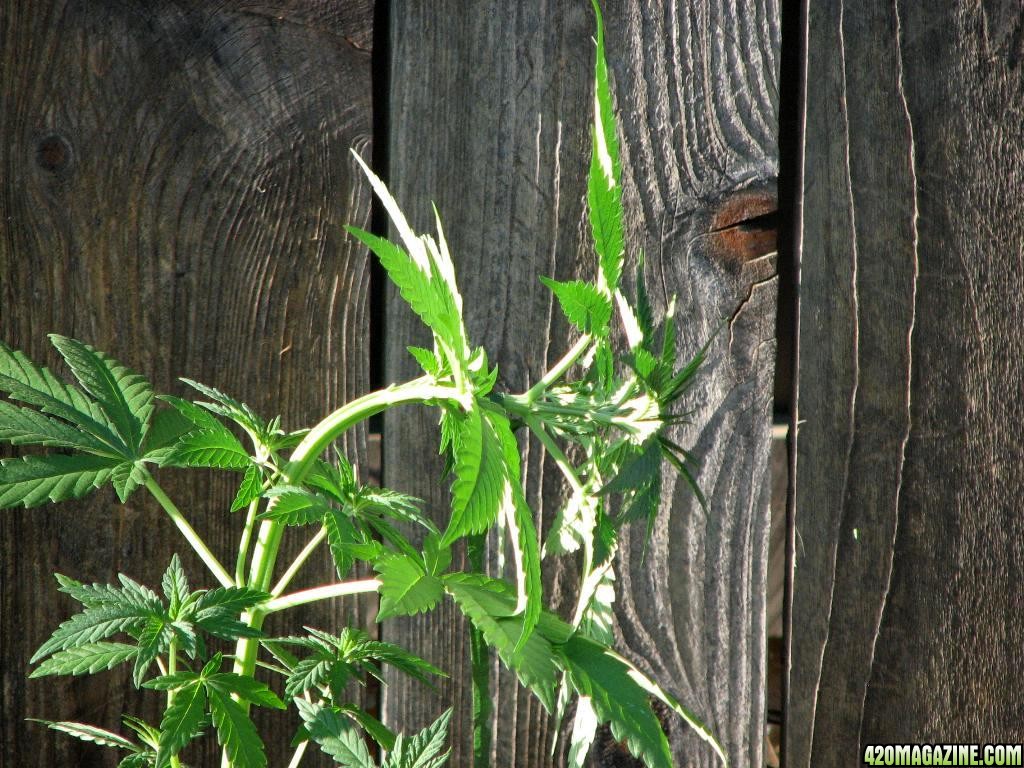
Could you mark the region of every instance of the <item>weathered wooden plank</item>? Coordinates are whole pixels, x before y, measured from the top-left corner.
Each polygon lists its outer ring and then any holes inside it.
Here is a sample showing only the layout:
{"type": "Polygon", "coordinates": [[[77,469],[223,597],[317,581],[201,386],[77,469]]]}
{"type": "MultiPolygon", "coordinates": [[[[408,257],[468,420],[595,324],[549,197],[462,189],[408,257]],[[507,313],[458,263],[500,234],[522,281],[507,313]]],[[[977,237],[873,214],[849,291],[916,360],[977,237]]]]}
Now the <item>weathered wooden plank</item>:
{"type": "MultiPolygon", "coordinates": [[[[648,255],[648,284],[660,313],[678,293],[681,348],[693,353],[714,335],[707,370],[687,402],[694,421],[675,435],[704,459],[699,481],[710,499],[706,516],[680,484],[669,484],[668,503],[643,561],[640,533],[629,538],[617,614],[623,649],[707,719],[726,744],[734,765],[760,762],[764,700],[764,619],[769,487],[767,475],[774,345],[774,233],[748,221],[775,209],[778,7],[772,2],[670,4],[651,2],[606,3],[609,55],[622,122],[623,161],[631,253],[643,247],[648,255]]],[[[566,329],[534,275],[572,276],[592,271],[582,191],[589,150],[593,17],[587,2],[569,3],[404,3],[392,8],[391,186],[421,228],[430,225],[428,199],[438,202],[459,270],[472,338],[487,345],[501,371],[501,386],[518,391],[569,345],[566,329]]],[[[385,627],[391,639],[407,642],[435,661],[455,664],[453,682],[436,699],[395,679],[386,691],[385,714],[399,727],[418,727],[450,702],[457,708],[455,765],[469,764],[464,625],[450,612],[385,627]]],[[[386,421],[384,458],[387,483],[427,498],[439,518],[446,517],[447,496],[437,488],[433,415],[402,412],[386,421]]],[[[494,765],[557,766],[564,757],[548,758],[551,725],[542,711],[503,673],[497,676],[497,737],[494,742],[494,765]]],[[[393,300],[388,316],[389,378],[401,379],[414,373],[403,346],[424,341],[413,315],[393,300]]],[[[542,451],[529,444],[528,493],[542,530],[558,508],[557,477],[545,475],[542,451]]],[[[714,757],[676,723],[669,724],[678,765],[711,765],[714,757]]],[[[623,765],[620,748],[606,738],[594,750],[595,765],[623,765]]],[[[575,587],[568,573],[548,574],[547,593],[569,600],[575,587]]]]}
{"type": "Polygon", "coordinates": [[[789,766],[848,765],[868,743],[1020,741],[1021,731],[1021,575],[1019,496],[1024,474],[1019,460],[1021,404],[1021,251],[1022,115],[1019,34],[1024,18],[1017,3],[847,3],[810,5],[805,153],[796,517],[797,528],[786,758],[789,766]]]}
{"type": "MultiPolygon", "coordinates": [[[[184,374],[234,393],[269,415],[281,410],[288,425],[303,426],[367,388],[368,271],[364,253],[343,236],[341,224],[368,220],[369,197],[347,149],[353,145],[367,152],[370,130],[370,55],[373,3],[288,2],[136,3],[33,0],[3,3],[0,16],[0,338],[52,363],[44,333],[61,332],[89,341],[152,377],[159,391],[186,392],[173,378],[184,374]]],[[[28,657],[72,607],[54,593],[51,569],[86,580],[108,580],[119,570],[155,585],[173,550],[188,554],[155,504],[140,491],[123,508],[105,491],[84,504],[0,514],[0,654],[3,678],[0,764],[113,765],[113,755],[25,722],[24,717],[80,719],[117,729],[121,709],[154,717],[140,697],[126,690],[127,677],[113,672],[90,681],[25,680],[28,657]]],[[[232,562],[239,520],[224,514],[233,496],[230,477],[164,474],[168,490],[225,562],[232,562]]],[[[273,766],[286,763],[291,728],[278,718],[270,753],[273,766]]],[[[331,625],[350,611],[359,622],[364,610],[353,603],[316,612],[305,621],[331,625]]],[[[218,764],[214,749],[188,757],[196,765],[218,764]]],[[[331,578],[327,564],[307,577],[314,584],[331,578]]],[[[196,583],[205,579],[198,561],[185,558],[196,583]]],[[[362,432],[346,445],[354,456],[362,451],[362,432]]]]}
{"type": "MultiPolygon", "coordinates": [[[[725,745],[732,765],[759,765],[763,760],[766,578],[771,486],[768,471],[771,423],[776,291],[774,233],[756,221],[775,209],[779,7],[774,2],[688,3],[680,7],[636,3],[611,11],[609,45],[626,53],[615,67],[625,140],[625,195],[644,216],[633,237],[649,256],[654,300],[663,303],[677,293],[681,349],[693,350],[713,336],[707,367],[687,404],[693,411],[691,425],[679,429],[676,440],[693,448],[703,465],[697,479],[709,499],[706,515],[678,480],[643,562],[638,532],[631,543],[628,574],[620,579],[624,596],[615,614],[629,652],[703,716],[725,745]]],[[[673,720],[673,750],[677,765],[715,765],[714,755],[673,720]]]]}
{"type": "MultiPolygon", "coordinates": [[[[393,190],[419,228],[433,225],[428,201],[437,201],[454,258],[467,310],[467,328],[474,343],[485,345],[499,369],[503,387],[521,391],[564,351],[568,329],[537,276],[542,273],[561,279],[592,266],[581,237],[584,218],[583,195],[589,140],[586,130],[590,92],[592,14],[586,3],[552,4],[478,2],[469,7],[457,0],[444,3],[400,3],[392,6],[390,174],[393,190]],[[556,341],[545,345],[549,331],[556,341]]],[[[399,728],[421,727],[449,704],[455,704],[453,765],[470,766],[468,645],[464,621],[449,604],[426,617],[382,626],[385,637],[417,649],[453,674],[436,697],[397,678],[385,688],[385,716],[399,728]]],[[[414,410],[385,418],[384,466],[386,483],[425,498],[439,519],[447,519],[448,495],[438,482],[436,415],[414,410]]],[[[551,724],[539,703],[519,688],[514,676],[496,668],[492,676],[500,725],[493,741],[494,765],[547,766],[551,724]]],[[[388,380],[403,380],[415,375],[404,346],[426,340],[417,319],[393,298],[387,320],[388,380]]],[[[526,475],[529,499],[540,525],[549,524],[558,509],[558,476],[543,473],[544,453],[532,443],[526,475]]],[[[560,587],[573,600],[573,580],[560,587]]]]}

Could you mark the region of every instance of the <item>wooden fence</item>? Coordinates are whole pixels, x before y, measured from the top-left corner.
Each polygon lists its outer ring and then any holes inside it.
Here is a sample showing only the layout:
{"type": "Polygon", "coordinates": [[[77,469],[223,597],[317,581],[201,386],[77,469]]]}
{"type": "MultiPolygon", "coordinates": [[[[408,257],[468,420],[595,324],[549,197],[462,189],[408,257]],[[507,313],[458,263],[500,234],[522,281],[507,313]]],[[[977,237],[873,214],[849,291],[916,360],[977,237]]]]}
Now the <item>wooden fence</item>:
{"type": "MultiPolygon", "coordinates": [[[[683,488],[671,488],[643,563],[640,541],[628,540],[616,614],[620,648],[709,723],[736,766],[764,765],[769,477],[778,278],[774,213],[787,211],[783,268],[800,289],[791,498],[784,757],[788,766],[855,765],[868,742],[1024,741],[1021,648],[1021,459],[1022,174],[1022,12],[1010,1],[785,4],[777,0],[605,0],[609,58],[620,119],[629,253],[646,252],[648,287],[658,313],[677,295],[680,348],[693,352],[713,337],[705,372],[687,402],[693,417],[675,436],[701,456],[706,515],[683,488]]],[[[0,338],[48,362],[46,332],[81,337],[152,377],[159,391],[182,393],[181,374],[218,386],[294,427],[310,423],[345,400],[412,372],[405,346],[423,341],[423,331],[341,226],[380,224],[348,148],[374,160],[417,227],[428,226],[432,199],[442,213],[466,302],[468,331],[500,367],[501,386],[519,390],[565,350],[571,334],[536,275],[569,278],[592,270],[584,208],[591,97],[593,15],[588,0],[344,0],[125,3],[112,0],[4,0],[0,19],[0,338]]],[[[90,582],[120,571],[155,584],[176,544],[160,512],[138,495],[125,507],[103,492],[83,504],[0,514],[0,766],[107,766],[112,756],[24,721],[28,717],[84,719],[108,726],[143,702],[115,673],[66,684],[25,679],[28,658],[70,608],[54,590],[53,569],[90,582]]],[[[464,626],[452,611],[376,626],[371,600],[333,603],[303,620],[326,627],[351,620],[446,667],[454,674],[436,693],[400,680],[360,695],[398,728],[417,728],[449,702],[457,707],[452,767],[469,765],[464,626]]],[[[537,768],[564,764],[565,747],[542,708],[496,666],[493,765],[537,768]]],[[[431,414],[401,410],[382,421],[384,482],[424,498],[439,520],[447,515],[431,414]]],[[[232,551],[231,487],[217,475],[187,483],[171,475],[168,486],[218,554],[232,551]]],[[[543,532],[559,505],[558,484],[539,445],[525,443],[527,496],[543,532]]],[[[677,722],[665,718],[678,766],[713,766],[715,757],[677,722]]],[[[285,765],[293,724],[268,719],[271,765],[285,765]]],[[[594,767],[634,765],[606,733],[591,754],[594,767]]],[[[343,448],[367,467],[367,433],[356,430],[343,448]]],[[[544,590],[572,600],[565,573],[550,572],[544,590]]],[[[219,764],[212,747],[193,764],[219,764]]]]}

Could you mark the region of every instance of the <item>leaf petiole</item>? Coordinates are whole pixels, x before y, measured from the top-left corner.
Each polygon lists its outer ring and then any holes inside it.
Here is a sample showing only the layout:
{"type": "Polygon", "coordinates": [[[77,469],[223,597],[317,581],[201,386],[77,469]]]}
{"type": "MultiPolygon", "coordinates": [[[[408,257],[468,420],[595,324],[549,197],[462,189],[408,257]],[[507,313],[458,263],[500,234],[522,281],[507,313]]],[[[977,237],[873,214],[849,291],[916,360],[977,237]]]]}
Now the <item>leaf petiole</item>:
{"type": "Polygon", "coordinates": [[[575,469],[556,442],[547,431],[543,423],[534,417],[526,417],[525,422],[529,428],[539,439],[563,474],[574,493],[581,494],[585,493],[585,489],[575,469]]]}
{"type": "Polygon", "coordinates": [[[308,739],[301,742],[295,749],[292,757],[287,767],[288,768],[297,768],[303,757],[309,743],[308,739]]]}
{"type": "Polygon", "coordinates": [[[374,592],[379,590],[382,582],[378,579],[367,579],[356,581],[344,582],[308,589],[274,598],[260,606],[259,612],[265,615],[301,605],[326,599],[344,596],[374,592]]]}
{"type": "Polygon", "coordinates": [[[163,508],[185,538],[223,587],[236,587],[235,581],[207,546],[200,536],[151,475],[147,471],[144,485],[163,508]]]}
{"type": "Polygon", "coordinates": [[[327,536],[327,529],[323,526],[312,538],[294,560],[271,591],[272,597],[276,598],[280,596],[308,558],[309,558],[319,545],[327,536]]]}
{"type": "Polygon", "coordinates": [[[570,350],[537,382],[526,392],[517,399],[523,400],[527,404],[531,404],[543,395],[545,391],[560,379],[587,350],[594,339],[592,334],[587,333],[580,337],[570,350]]]}

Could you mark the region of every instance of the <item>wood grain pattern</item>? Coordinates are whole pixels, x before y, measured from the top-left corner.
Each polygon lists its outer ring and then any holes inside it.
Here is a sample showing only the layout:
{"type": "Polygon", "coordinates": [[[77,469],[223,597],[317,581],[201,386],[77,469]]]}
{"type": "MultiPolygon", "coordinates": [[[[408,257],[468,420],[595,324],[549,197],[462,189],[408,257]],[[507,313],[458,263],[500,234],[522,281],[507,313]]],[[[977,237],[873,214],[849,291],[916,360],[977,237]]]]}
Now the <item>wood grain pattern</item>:
{"type": "MultiPolygon", "coordinates": [[[[623,595],[616,612],[622,637],[632,656],[703,717],[726,747],[731,765],[759,765],[763,760],[766,577],[771,485],[768,473],[775,346],[774,320],[777,285],[774,246],[754,237],[723,238],[722,228],[774,208],[776,165],[778,6],[768,1],[727,5],[714,2],[661,5],[632,3],[609,14],[609,46],[625,53],[613,66],[622,111],[626,205],[644,214],[633,230],[634,243],[644,246],[651,267],[648,279],[655,301],[663,307],[674,293],[678,298],[680,349],[693,351],[713,336],[705,373],[698,379],[685,406],[692,411],[692,424],[678,429],[676,440],[692,448],[703,464],[697,478],[708,499],[707,515],[674,477],[666,485],[666,505],[643,562],[639,529],[628,545],[629,571],[619,576],[623,595]]],[[[671,717],[674,759],[681,766],[714,766],[715,756],[671,717]]]]}
{"type": "Polygon", "coordinates": [[[1021,263],[1024,241],[1019,193],[1024,175],[1020,55],[1021,10],[1017,3],[876,3],[850,1],[810,5],[806,120],[800,340],[799,419],[795,562],[786,757],[788,766],[847,765],[866,743],[1019,741],[1022,734],[1020,628],[1022,558],[1019,498],[1024,475],[1021,465],[1021,263]]]}
{"type": "MultiPolygon", "coordinates": [[[[563,352],[569,331],[537,274],[563,279],[593,268],[585,246],[583,196],[589,145],[587,127],[593,48],[591,11],[585,3],[543,4],[475,2],[469,10],[458,0],[445,3],[403,3],[392,7],[390,178],[393,191],[418,228],[432,227],[429,200],[435,200],[441,213],[465,301],[467,329],[474,344],[483,344],[500,370],[501,387],[521,391],[563,352]]],[[[453,673],[437,697],[398,678],[385,689],[385,716],[398,728],[420,727],[454,703],[452,765],[471,765],[469,718],[468,636],[458,610],[447,604],[426,617],[382,626],[386,639],[407,644],[453,673]]],[[[386,483],[425,498],[438,519],[447,519],[448,494],[438,481],[436,413],[409,411],[386,415],[383,459],[386,483]]],[[[551,722],[539,703],[519,687],[513,674],[495,667],[491,688],[497,692],[494,766],[549,766],[551,722]]],[[[404,347],[428,339],[416,318],[392,296],[387,319],[388,380],[403,380],[415,374],[404,347]]],[[[544,472],[544,456],[538,444],[529,443],[525,476],[529,500],[541,527],[549,525],[559,506],[558,474],[544,472]]],[[[574,581],[557,586],[560,573],[549,574],[547,594],[566,592],[565,602],[573,601],[574,581]]]]}
{"type": "MultiPolygon", "coordinates": [[[[734,765],[760,762],[764,699],[764,609],[770,486],[767,475],[774,345],[775,273],[773,246],[745,229],[743,210],[774,208],[777,106],[778,6],[771,2],[605,3],[606,7],[609,55],[621,117],[630,250],[648,253],[648,283],[660,313],[678,293],[681,348],[692,353],[714,335],[707,370],[687,401],[694,421],[675,435],[704,459],[699,481],[710,499],[707,515],[675,481],[643,564],[639,535],[628,538],[617,614],[622,648],[705,718],[724,741],[734,765]]],[[[438,202],[460,274],[471,337],[487,346],[501,370],[501,386],[519,391],[557,359],[571,340],[536,275],[564,278],[592,271],[582,193],[589,150],[593,18],[588,3],[402,4],[392,9],[391,186],[418,226],[430,225],[428,199],[438,202]]],[[[467,713],[464,627],[448,609],[386,630],[392,639],[407,642],[433,660],[456,664],[453,684],[434,698],[397,680],[386,690],[385,713],[399,727],[417,727],[449,703],[467,713]]],[[[435,415],[411,412],[388,417],[384,458],[387,482],[428,499],[439,518],[447,516],[447,496],[426,478],[437,477],[435,415]]],[[[493,765],[558,765],[565,757],[548,758],[551,723],[505,672],[495,673],[497,721],[493,765]]],[[[558,508],[558,484],[538,447],[526,444],[528,494],[542,531],[558,508]]],[[[425,338],[411,314],[393,300],[388,316],[389,378],[401,379],[414,373],[403,348],[425,338]]],[[[668,717],[677,765],[712,765],[714,757],[668,717]]],[[[547,595],[569,601],[575,586],[567,572],[547,573],[547,595]]],[[[624,765],[619,747],[605,740],[593,752],[594,765],[624,765]]],[[[468,764],[468,733],[456,727],[454,765],[468,764]]]]}
{"type": "MultiPolygon", "coordinates": [[[[1,4],[0,22],[0,338],[52,364],[45,333],[60,332],[91,342],[151,377],[159,391],[186,394],[174,378],[184,374],[229,391],[268,415],[281,411],[288,426],[304,426],[367,388],[367,266],[364,253],[343,236],[341,224],[368,221],[370,199],[348,153],[350,146],[369,151],[372,4],[316,2],[137,3],[36,0],[1,4]]],[[[116,729],[121,708],[153,718],[155,712],[126,688],[126,676],[112,672],[90,680],[25,680],[28,657],[73,606],[55,593],[52,569],[86,580],[110,580],[119,570],[155,585],[173,550],[188,554],[157,506],[140,491],[123,507],[105,490],[83,504],[0,514],[0,654],[3,678],[0,764],[113,765],[114,754],[53,734],[23,718],[79,719],[116,729]]],[[[239,519],[227,519],[232,477],[161,472],[169,491],[225,563],[233,556],[239,519]]],[[[271,764],[285,764],[292,727],[279,718],[270,726],[271,764]]],[[[336,604],[303,619],[329,627],[349,612],[363,622],[363,606],[336,604]]],[[[188,757],[196,765],[218,764],[214,749],[188,757]]],[[[365,450],[361,431],[345,444],[354,458],[365,450]]],[[[195,558],[185,557],[195,584],[207,580],[195,558]]],[[[307,575],[312,584],[331,578],[326,564],[307,575]]]]}

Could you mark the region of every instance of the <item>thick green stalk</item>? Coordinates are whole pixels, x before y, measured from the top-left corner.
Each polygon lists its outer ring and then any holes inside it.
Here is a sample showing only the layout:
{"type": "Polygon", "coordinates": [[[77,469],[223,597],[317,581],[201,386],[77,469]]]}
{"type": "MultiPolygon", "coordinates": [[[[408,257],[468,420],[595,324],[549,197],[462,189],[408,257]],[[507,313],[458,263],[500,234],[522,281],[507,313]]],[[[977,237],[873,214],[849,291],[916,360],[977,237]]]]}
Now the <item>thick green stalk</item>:
{"type": "MultiPolygon", "coordinates": [[[[400,405],[445,400],[464,401],[468,395],[453,387],[434,383],[433,379],[424,377],[404,384],[376,391],[359,398],[339,408],[314,427],[296,448],[282,474],[283,481],[289,484],[300,485],[325,449],[352,426],[386,409],[400,405]]],[[[253,588],[266,591],[270,585],[284,529],[283,523],[272,520],[264,520],[259,529],[251,563],[248,585],[253,588]]],[[[234,672],[251,677],[255,668],[258,643],[255,639],[241,638],[236,645],[234,672]]],[[[250,628],[261,629],[267,611],[257,608],[242,615],[242,619],[250,628]]]]}
{"type": "Polygon", "coordinates": [[[226,587],[235,587],[235,581],[213,554],[199,535],[191,526],[187,520],[162,489],[148,472],[146,476],[145,486],[160,504],[185,538],[222,585],[226,587]]]}
{"type": "MultiPolygon", "coordinates": [[[[490,651],[482,631],[469,623],[472,691],[473,763],[473,768],[491,768],[491,732],[490,657],[490,651]]],[[[472,535],[467,537],[467,555],[471,569],[477,572],[483,572],[486,541],[486,533],[472,535]]]]}
{"type": "Polygon", "coordinates": [[[256,518],[259,506],[259,498],[252,501],[249,505],[243,530],[239,544],[235,572],[235,581],[238,587],[244,586],[245,573],[245,569],[253,534],[255,528],[256,518]]]}
{"type": "MultiPolygon", "coordinates": [[[[177,651],[177,641],[173,636],[169,643],[168,651],[167,674],[172,675],[176,673],[177,651]]],[[[169,709],[174,702],[175,694],[175,690],[167,690],[167,708],[169,709]]],[[[171,768],[181,768],[180,760],[176,754],[170,758],[170,764],[171,768]]]]}

